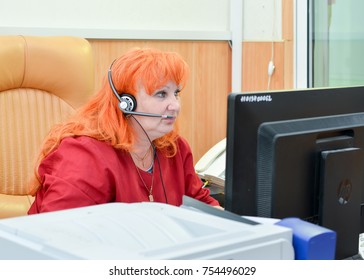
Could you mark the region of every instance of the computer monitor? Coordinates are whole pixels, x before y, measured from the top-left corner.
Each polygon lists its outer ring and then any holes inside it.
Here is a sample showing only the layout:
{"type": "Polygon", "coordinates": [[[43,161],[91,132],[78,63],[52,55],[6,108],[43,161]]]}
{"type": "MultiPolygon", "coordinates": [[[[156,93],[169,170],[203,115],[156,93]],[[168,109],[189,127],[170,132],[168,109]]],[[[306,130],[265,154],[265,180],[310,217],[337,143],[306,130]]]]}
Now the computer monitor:
{"type": "Polygon", "coordinates": [[[363,232],[364,221],[363,207],[364,197],[363,183],[364,163],[363,157],[364,145],[364,110],[364,87],[343,87],[339,88],[328,88],[250,93],[231,93],[228,98],[225,186],[225,209],[241,215],[271,217],[275,218],[298,217],[330,228],[338,232],[337,258],[345,258],[358,250],[358,233],[363,232]]]}

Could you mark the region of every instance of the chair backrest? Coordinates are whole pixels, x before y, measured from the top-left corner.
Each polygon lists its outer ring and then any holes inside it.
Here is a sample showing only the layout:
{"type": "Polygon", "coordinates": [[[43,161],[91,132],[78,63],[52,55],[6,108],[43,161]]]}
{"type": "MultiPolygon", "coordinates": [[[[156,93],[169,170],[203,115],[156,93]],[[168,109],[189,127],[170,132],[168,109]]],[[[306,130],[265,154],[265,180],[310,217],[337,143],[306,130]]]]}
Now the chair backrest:
{"type": "Polygon", "coordinates": [[[26,215],[33,198],[28,193],[27,183],[33,174],[34,165],[41,143],[52,125],[62,121],[90,98],[94,91],[94,60],[91,46],[88,41],[82,38],[67,36],[0,36],[0,125],[1,129],[0,140],[0,218],[26,215]]]}

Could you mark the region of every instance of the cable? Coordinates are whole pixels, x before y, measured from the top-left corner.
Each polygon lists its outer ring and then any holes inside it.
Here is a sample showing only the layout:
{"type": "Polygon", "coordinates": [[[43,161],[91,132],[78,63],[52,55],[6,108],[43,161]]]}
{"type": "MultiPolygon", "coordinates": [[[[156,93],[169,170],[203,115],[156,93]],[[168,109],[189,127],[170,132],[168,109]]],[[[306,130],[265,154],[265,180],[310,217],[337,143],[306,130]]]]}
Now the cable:
{"type": "Polygon", "coordinates": [[[168,200],[166,192],[165,184],[164,183],[163,176],[160,163],[159,157],[155,146],[151,140],[149,136],[142,125],[140,123],[135,117],[135,116],[132,115],[131,117],[134,119],[143,131],[151,145],[153,149],[154,154],[156,157],[158,165],[158,167],[160,175],[162,186],[165,198],[166,204],[168,204],[168,200]]]}
{"type": "Polygon", "coordinates": [[[163,177],[162,171],[160,165],[159,157],[157,153],[155,153],[157,160],[159,168],[160,178],[161,176],[161,181],[165,197],[166,203],[167,204],[168,204],[168,200],[165,187],[163,177]]]}
{"type": "Polygon", "coordinates": [[[268,66],[268,82],[267,89],[270,90],[271,77],[273,74],[275,69],[274,60],[274,41],[276,24],[276,0],[274,0],[273,5],[273,16],[272,33],[271,52],[271,57],[268,66]]]}

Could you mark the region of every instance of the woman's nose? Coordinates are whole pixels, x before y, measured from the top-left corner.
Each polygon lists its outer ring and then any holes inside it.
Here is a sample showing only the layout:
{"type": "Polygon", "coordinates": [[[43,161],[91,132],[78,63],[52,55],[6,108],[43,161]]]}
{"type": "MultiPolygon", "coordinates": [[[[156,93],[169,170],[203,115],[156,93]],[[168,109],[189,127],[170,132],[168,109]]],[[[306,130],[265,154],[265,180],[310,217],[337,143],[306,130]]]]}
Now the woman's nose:
{"type": "Polygon", "coordinates": [[[177,97],[173,95],[173,97],[172,95],[169,101],[168,107],[168,111],[169,110],[179,111],[180,107],[180,102],[178,98],[179,97],[177,97]]]}

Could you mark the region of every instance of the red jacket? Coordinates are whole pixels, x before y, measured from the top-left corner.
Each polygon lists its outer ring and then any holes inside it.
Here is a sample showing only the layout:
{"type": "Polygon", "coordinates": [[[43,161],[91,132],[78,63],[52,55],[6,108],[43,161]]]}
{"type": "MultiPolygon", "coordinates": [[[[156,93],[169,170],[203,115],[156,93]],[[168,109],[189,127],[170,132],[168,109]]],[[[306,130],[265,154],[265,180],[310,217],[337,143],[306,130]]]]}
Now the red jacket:
{"type": "MultiPolygon", "coordinates": [[[[57,149],[50,154],[44,159],[39,168],[39,174],[41,178],[42,186],[38,191],[34,202],[27,214],[32,214],[112,202],[125,202],[130,203],[134,202],[149,201],[148,193],[139,176],[130,154],[120,150],[116,150],[108,144],[85,136],[73,138],[65,138],[57,149]]],[[[209,190],[202,187],[202,182],[197,175],[194,169],[191,149],[184,138],[179,138],[177,154],[172,158],[167,158],[157,151],[157,156],[154,163],[153,174],[140,170],[141,177],[149,188],[154,175],[153,192],[154,201],[166,203],[178,206],[182,204],[182,196],[186,195],[211,205],[219,205],[217,201],[209,196],[209,190]]]]}

